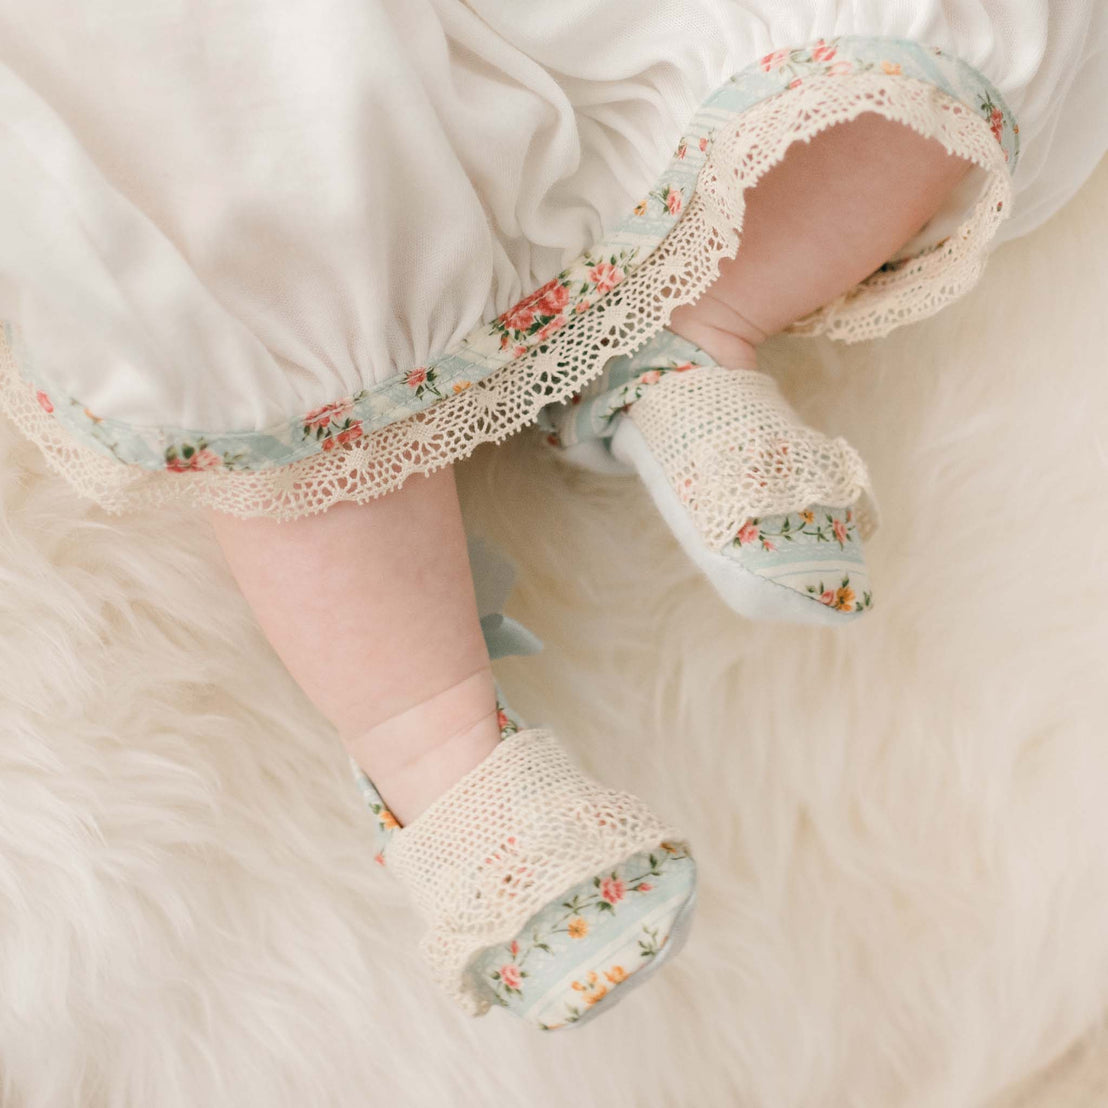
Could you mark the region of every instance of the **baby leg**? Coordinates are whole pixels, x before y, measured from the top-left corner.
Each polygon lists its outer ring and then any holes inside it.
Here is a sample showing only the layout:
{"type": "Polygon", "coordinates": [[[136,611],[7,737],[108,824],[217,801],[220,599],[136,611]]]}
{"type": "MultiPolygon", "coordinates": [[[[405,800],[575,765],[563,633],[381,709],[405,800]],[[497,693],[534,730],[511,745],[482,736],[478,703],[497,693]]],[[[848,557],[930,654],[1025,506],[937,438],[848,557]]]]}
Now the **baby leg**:
{"type": "Polygon", "coordinates": [[[947,154],[941,144],[876,115],[867,114],[792,146],[780,162],[747,191],[739,251],[696,303],[675,309],[667,328],[634,353],[605,366],[605,388],[558,426],[583,464],[605,462],[604,440],[609,457],[638,473],[680,544],[734,610],[750,618],[830,625],[854,619],[871,607],[873,596],[862,548],[870,519],[865,466],[851,446],[803,425],[768,377],[757,372],[757,348],[763,340],[848,291],[889,259],[931,219],[970,167],[965,160],[947,154]]]}
{"type": "Polygon", "coordinates": [[[399,491],[364,504],[340,503],[324,513],[287,522],[213,515],[216,533],[232,571],[266,635],[294,679],[335,727],[356,762],[371,776],[399,820],[406,824],[493,750],[499,739],[494,683],[478,617],[452,469],[444,469],[427,478],[413,477],[399,491]]]}
{"type": "Polygon", "coordinates": [[[286,523],[216,516],[215,527],[228,561],[263,628],[293,677],[337,728],[354,759],[372,780],[360,782],[378,822],[377,859],[407,888],[427,926],[421,948],[435,979],[472,1015],[500,1005],[545,1030],[570,1025],[607,1008],[680,949],[695,899],[695,865],[685,845],[635,797],[604,788],[580,772],[549,732],[523,729],[501,740],[495,691],[478,614],[452,472],[446,469],[365,505],[339,504],[321,515],[286,523]],[[404,826],[382,817],[379,798],[404,826]],[[448,793],[447,800],[417,819],[438,797],[448,793]]]}
{"type": "Polygon", "coordinates": [[[726,367],[754,368],[758,343],[849,290],[894,255],[932,217],[969,169],[968,161],[947,153],[940,143],[882,117],[868,113],[850,123],[833,126],[806,143],[796,143],[747,195],[741,245],[736,259],[721,263],[719,277],[698,302],[675,310],[669,329],[700,346],[726,367]]]}

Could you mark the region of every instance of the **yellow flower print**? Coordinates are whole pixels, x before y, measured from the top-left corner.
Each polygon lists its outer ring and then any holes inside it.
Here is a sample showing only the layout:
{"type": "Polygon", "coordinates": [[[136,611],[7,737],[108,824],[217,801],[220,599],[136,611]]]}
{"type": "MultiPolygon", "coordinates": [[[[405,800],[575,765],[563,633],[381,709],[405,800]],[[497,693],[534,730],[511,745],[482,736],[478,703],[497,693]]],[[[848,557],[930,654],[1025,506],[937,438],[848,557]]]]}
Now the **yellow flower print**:
{"type": "Polygon", "coordinates": [[[390,830],[394,830],[399,829],[400,825],[396,818],[388,809],[382,808],[378,815],[378,819],[383,828],[390,830]]]}
{"type": "Polygon", "coordinates": [[[472,382],[464,379],[463,381],[457,382],[452,386],[453,392],[456,395],[461,393],[471,387],[472,382]]]}
{"type": "Polygon", "coordinates": [[[898,63],[894,63],[886,60],[881,63],[882,70],[888,75],[897,75],[901,74],[901,65],[898,63]]]}
{"type": "Polygon", "coordinates": [[[837,610],[850,611],[853,609],[856,595],[853,589],[848,586],[840,587],[836,592],[835,597],[832,607],[837,610]]]}
{"type": "Polygon", "coordinates": [[[576,916],[569,920],[567,928],[568,933],[571,938],[578,939],[585,937],[588,932],[588,924],[582,917],[576,916]]]}
{"type": "Polygon", "coordinates": [[[607,986],[600,982],[596,971],[590,971],[587,976],[585,984],[579,981],[573,981],[571,987],[577,991],[584,994],[583,998],[587,1006],[592,1006],[605,996],[608,991],[607,986]]]}
{"type": "Polygon", "coordinates": [[[633,209],[635,216],[641,216],[646,214],[648,204],[646,199],[642,199],[633,209]]]}
{"type": "Polygon", "coordinates": [[[626,980],[628,975],[621,965],[617,965],[612,967],[609,971],[605,971],[604,977],[613,985],[617,985],[626,980]]]}
{"type": "Polygon", "coordinates": [[[804,520],[805,524],[809,525],[814,524],[814,513],[808,509],[799,513],[800,517],[804,520]]]}

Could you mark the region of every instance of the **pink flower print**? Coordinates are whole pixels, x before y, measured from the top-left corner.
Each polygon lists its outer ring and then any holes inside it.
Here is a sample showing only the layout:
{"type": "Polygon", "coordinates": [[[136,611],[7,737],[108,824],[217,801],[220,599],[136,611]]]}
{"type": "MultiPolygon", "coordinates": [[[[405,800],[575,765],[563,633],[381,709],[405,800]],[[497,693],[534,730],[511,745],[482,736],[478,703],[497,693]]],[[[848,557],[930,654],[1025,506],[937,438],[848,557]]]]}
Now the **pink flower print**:
{"type": "Polygon", "coordinates": [[[687,362],[673,367],[674,372],[685,372],[695,368],[698,368],[691,362],[687,362]]]}
{"type": "Polygon", "coordinates": [[[535,295],[541,294],[538,302],[543,315],[557,315],[567,306],[569,299],[568,289],[555,278],[540,289],[535,295]]]}
{"type": "Polygon", "coordinates": [[[560,315],[547,324],[538,332],[537,339],[540,341],[546,340],[555,332],[565,325],[567,321],[565,315],[560,315]]]}
{"type": "Polygon", "coordinates": [[[698,144],[701,152],[705,152],[708,145],[708,141],[707,137],[701,137],[698,144]]]}
{"type": "Polygon", "coordinates": [[[625,897],[626,887],[625,882],[612,875],[602,879],[600,886],[600,895],[603,900],[612,905],[619,903],[625,897]]]}
{"type": "Polygon", "coordinates": [[[514,347],[513,354],[517,357],[527,353],[527,346],[520,344],[514,347]]]}
{"type": "Polygon", "coordinates": [[[405,382],[409,387],[414,389],[426,383],[428,374],[426,367],[418,367],[409,371],[406,377],[405,382]]]}
{"type": "Polygon", "coordinates": [[[500,976],[502,981],[507,988],[518,990],[521,984],[522,979],[519,967],[513,964],[505,964],[500,969],[500,976]]]}
{"type": "Polygon", "coordinates": [[[497,714],[497,725],[499,730],[502,731],[509,725],[509,718],[506,712],[502,709],[498,709],[497,714]]]}
{"type": "Polygon", "coordinates": [[[641,882],[637,887],[637,891],[644,893],[650,892],[653,888],[652,884],[645,882],[641,882]]]}
{"type": "Polygon", "coordinates": [[[670,215],[679,215],[683,206],[683,197],[680,191],[670,186],[665,198],[665,205],[670,215]]]}
{"type": "Polygon", "coordinates": [[[998,143],[1002,141],[1004,121],[1003,114],[999,109],[994,107],[990,113],[989,124],[991,130],[998,143]]]}
{"type": "Polygon", "coordinates": [[[534,309],[529,306],[512,308],[500,318],[505,327],[512,330],[526,330],[534,323],[534,309]]]}
{"type": "Polygon", "coordinates": [[[796,78],[791,81],[787,87],[791,90],[799,87],[803,84],[801,78],[796,78]]]}
{"type": "Polygon", "coordinates": [[[557,316],[567,304],[569,297],[568,290],[560,284],[559,278],[555,278],[510,308],[498,318],[498,323],[510,330],[528,330],[534,323],[537,316],[557,316]]]}
{"type": "Polygon", "coordinates": [[[683,160],[686,156],[687,152],[687,143],[683,139],[676,150],[676,157],[683,160]]]}
{"type": "Polygon", "coordinates": [[[819,601],[825,605],[832,606],[835,602],[836,595],[834,589],[827,589],[819,597],[819,601]]]}
{"type": "Polygon", "coordinates": [[[518,955],[519,947],[518,941],[513,940],[509,948],[510,952],[515,959],[518,955]]]}
{"type": "Polygon", "coordinates": [[[320,446],[323,451],[330,451],[339,446],[344,446],[363,436],[362,421],[355,421],[341,431],[324,439],[320,446]]]}
{"type": "Polygon", "coordinates": [[[219,455],[206,448],[193,451],[187,458],[182,454],[173,453],[168,457],[166,467],[169,471],[180,473],[195,471],[202,471],[222,466],[222,460],[219,455]]]}
{"type": "Polygon", "coordinates": [[[843,520],[835,519],[832,524],[832,529],[836,539],[842,547],[847,542],[847,529],[843,520]]]}
{"type": "Polygon", "coordinates": [[[327,427],[333,421],[341,420],[351,409],[353,403],[350,398],[320,407],[308,413],[304,418],[304,427],[309,430],[327,427]]]}
{"type": "Polygon", "coordinates": [[[774,552],[776,548],[775,544],[774,544],[768,540],[763,539],[762,544],[764,551],[769,552],[774,552]]]}
{"type": "Polygon", "coordinates": [[[646,372],[640,376],[639,380],[641,384],[650,385],[656,383],[662,378],[662,372],[657,369],[653,369],[646,372]]]}
{"type": "Polygon", "coordinates": [[[575,305],[574,311],[578,314],[582,313],[588,310],[591,305],[589,301],[585,300],[575,305]]]}
{"type": "Polygon", "coordinates": [[[361,437],[363,433],[361,421],[355,421],[333,438],[340,445],[346,445],[355,440],[361,437]]]}
{"type": "Polygon", "coordinates": [[[219,467],[223,464],[220,456],[214,452],[208,449],[203,449],[196,452],[191,459],[192,463],[192,468],[198,470],[205,470],[219,467]]]}
{"type": "Polygon", "coordinates": [[[763,57],[760,62],[761,67],[763,71],[768,72],[785,61],[789,55],[789,49],[779,49],[763,57]]]}
{"type": "Polygon", "coordinates": [[[841,60],[832,64],[827,68],[826,73],[829,76],[836,76],[849,74],[852,70],[852,66],[850,62],[845,60],[841,60]]]}
{"type": "Polygon", "coordinates": [[[811,52],[813,60],[819,62],[829,62],[833,60],[836,55],[836,48],[832,45],[827,44],[823,39],[820,39],[813,48],[811,52]]]}
{"type": "Polygon", "coordinates": [[[740,545],[748,545],[757,542],[760,536],[759,530],[753,520],[748,520],[739,531],[736,537],[740,545]]]}
{"type": "Polygon", "coordinates": [[[383,853],[379,852],[374,856],[374,861],[379,865],[385,866],[385,861],[383,853]]]}
{"type": "Polygon", "coordinates": [[[36,394],[37,401],[41,408],[48,414],[52,414],[54,410],[54,406],[46,392],[39,390],[36,394]]]}
{"type": "Polygon", "coordinates": [[[589,271],[589,280],[595,284],[599,294],[607,293],[623,280],[624,274],[621,269],[607,262],[601,262],[589,271]]]}

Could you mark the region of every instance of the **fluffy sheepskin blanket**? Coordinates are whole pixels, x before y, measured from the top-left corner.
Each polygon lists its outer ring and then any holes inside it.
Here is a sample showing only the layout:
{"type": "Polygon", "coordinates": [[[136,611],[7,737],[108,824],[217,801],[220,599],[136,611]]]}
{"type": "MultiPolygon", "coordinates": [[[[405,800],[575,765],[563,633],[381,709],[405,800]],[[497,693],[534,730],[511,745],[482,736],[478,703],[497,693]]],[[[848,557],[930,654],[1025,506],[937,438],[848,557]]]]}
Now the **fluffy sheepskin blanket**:
{"type": "Polygon", "coordinates": [[[1087,1106],[1106,1102],[1105,1054],[1084,1040],[1108,1004],[1108,570],[1108,174],[1105,169],[1039,233],[998,250],[980,289],[934,319],[858,349],[796,338],[774,344],[767,362],[806,417],[852,440],[871,463],[885,520],[870,549],[878,607],[845,631],[753,625],[728,613],[686,562],[634,481],[571,473],[527,436],[475,457],[461,472],[471,526],[508,552],[520,571],[510,610],[547,642],[542,657],[503,662],[500,679],[530,721],[554,726],[596,775],[641,794],[687,830],[702,863],[702,908],[685,954],[612,1013],[578,1030],[542,1037],[499,1013],[471,1022],[435,993],[415,954],[412,912],[368,851],[369,829],[334,735],[291,684],[235,592],[203,517],[171,511],[114,519],[78,500],[5,423],[0,435],[0,1079],[10,1108],[362,1108],[564,1108],[847,1108],[1087,1106]]]}

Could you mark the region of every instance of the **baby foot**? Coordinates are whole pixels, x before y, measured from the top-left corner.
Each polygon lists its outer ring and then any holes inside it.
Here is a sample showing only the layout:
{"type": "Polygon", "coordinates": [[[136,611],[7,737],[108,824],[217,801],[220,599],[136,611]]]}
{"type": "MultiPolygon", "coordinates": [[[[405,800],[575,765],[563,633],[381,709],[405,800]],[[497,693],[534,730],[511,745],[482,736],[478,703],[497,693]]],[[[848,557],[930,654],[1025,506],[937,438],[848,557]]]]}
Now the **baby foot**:
{"type": "Polygon", "coordinates": [[[553,444],[565,447],[566,460],[587,467],[638,473],[675,537],[729,606],[745,617],[822,624],[838,623],[858,616],[873,604],[861,543],[873,526],[866,466],[843,439],[832,440],[801,423],[768,376],[752,369],[721,367],[693,343],[664,330],[634,356],[612,360],[590,394],[552,417],[553,444]]]}
{"type": "MultiPolygon", "coordinates": [[[[496,1004],[544,1031],[574,1025],[608,1009],[679,950],[686,937],[695,900],[696,870],[686,844],[635,797],[603,788],[575,766],[551,733],[526,729],[498,692],[495,720],[499,740],[494,750],[403,827],[369,777],[352,758],[353,774],[376,826],[375,858],[406,885],[428,927],[421,948],[435,978],[466,1011],[478,1016],[496,1004]]],[[[510,568],[488,550],[471,548],[482,629],[490,657],[536,652],[540,645],[529,632],[497,611],[510,586],[510,568]]]]}
{"type": "Polygon", "coordinates": [[[420,947],[435,979],[470,1015],[482,1015],[493,1005],[503,1007],[539,1029],[552,1030],[580,1023],[607,1009],[650,976],[684,945],[695,901],[696,869],[686,844],[635,797],[605,788],[580,772],[550,732],[522,729],[508,709],[499,709],[504,738],[494,752],[410,824],[401,828],[364,772],[352,762],[356,780],[377,825],[376,859],[405,884],[428,928],[420,947]]]}

